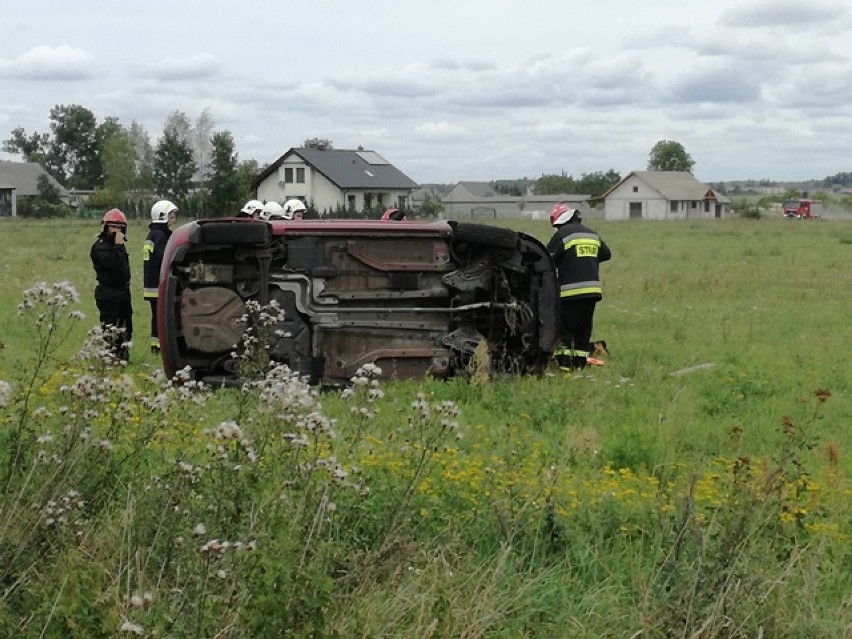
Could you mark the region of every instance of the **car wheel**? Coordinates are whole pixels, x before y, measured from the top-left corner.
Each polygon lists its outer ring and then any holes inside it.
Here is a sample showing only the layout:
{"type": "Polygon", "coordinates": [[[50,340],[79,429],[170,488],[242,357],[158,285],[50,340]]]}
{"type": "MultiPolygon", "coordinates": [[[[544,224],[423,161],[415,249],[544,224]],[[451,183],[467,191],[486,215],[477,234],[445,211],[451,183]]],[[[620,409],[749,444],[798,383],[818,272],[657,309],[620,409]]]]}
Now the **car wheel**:
{"type": "Polygon", "coordinates": [[[517,247],[519,238],[517,232],[510,229],[479,224],[465,223],[456,223],[453,236],[455,244],[484,244],[493,248],[504,249],[514,249],[517,247]]]}

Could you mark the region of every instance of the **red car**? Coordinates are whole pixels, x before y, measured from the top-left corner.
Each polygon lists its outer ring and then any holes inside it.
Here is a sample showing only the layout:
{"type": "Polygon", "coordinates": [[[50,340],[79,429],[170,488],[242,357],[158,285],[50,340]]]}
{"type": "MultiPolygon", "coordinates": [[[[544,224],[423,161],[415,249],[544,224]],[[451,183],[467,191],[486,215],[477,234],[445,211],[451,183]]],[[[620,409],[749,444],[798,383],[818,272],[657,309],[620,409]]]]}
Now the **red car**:
{"type": "Polygon", "coordinates": [[[234,217],[194,221],[175,230],[168,243],[161,272],[158,313],[161,351],[167,375],[189,366],[197,380],[219,385],[239,382],[235,353],[239,352],[248,300],[266,305],[275,300],[285,314],[268,349],[269,356],[316,383],[348,380],[361,365],[374,362],[388,378],[446,377],[465,370],[479,342],[487,343],[491,371],[517,374],[542,371],[556,342],[557,285],[553,263],[544,246],[533,236],[503,228],[456,222],[404,222],[323,220],[266,222],[234,217]]]}

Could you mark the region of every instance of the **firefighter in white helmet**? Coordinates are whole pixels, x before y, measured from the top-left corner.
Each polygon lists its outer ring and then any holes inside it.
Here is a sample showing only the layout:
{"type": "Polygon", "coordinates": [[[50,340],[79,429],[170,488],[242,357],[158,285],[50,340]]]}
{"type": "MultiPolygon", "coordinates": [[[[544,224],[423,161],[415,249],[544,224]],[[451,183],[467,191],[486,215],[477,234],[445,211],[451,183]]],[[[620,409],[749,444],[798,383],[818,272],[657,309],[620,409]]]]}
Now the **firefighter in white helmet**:
{"type": "Polygon", "coordinates": [[[239,217],[257,217],[263,207],[263,202],[257,199],[253,199],[246,202],[240,210],[239,217]]]}
{"type": "Polygon", "coordinates": [[[596,303],[602,299],[602,289],[599,274],[599,263],[611,259],[611,250],[596,232],[581,224],[582,220],[578,211],[561,201],[551,210],[550,221],[555,230],[547,246],[556,266],[560,293],[558,332],[559,341],[553,354],[562,370],[576,370],[585,367],[592,347],[591,336],[596,303]]]}
{"type": "Polygon", "coordinates": [[[264,204],[258,215],[258,218],[263,221],[284,219],[284,209],[282,205],[275,201],[270,201],[264,204]]]}
{"type": "Polygon", "coordinates": [[[293,199],[287,200],[284,205],[283,215],[284,219],[302,219],[305,212],[307,210],[305,204],[300,200],[294,197],[293,199]]]}
{"type": "Polygon", "coordinates": [[[166,245],[172,232],[171,227],[175,220],[178,209],[176,205],[168,200],[159,200],[153,204],[150,213],[149,231],[143,246],[143,296],[149,303],[151,311],[150,339],[149,344],[152,353],[158,353],[160,349],[158,334],[157,315],[158,291],[161,267],[166,245]]]}

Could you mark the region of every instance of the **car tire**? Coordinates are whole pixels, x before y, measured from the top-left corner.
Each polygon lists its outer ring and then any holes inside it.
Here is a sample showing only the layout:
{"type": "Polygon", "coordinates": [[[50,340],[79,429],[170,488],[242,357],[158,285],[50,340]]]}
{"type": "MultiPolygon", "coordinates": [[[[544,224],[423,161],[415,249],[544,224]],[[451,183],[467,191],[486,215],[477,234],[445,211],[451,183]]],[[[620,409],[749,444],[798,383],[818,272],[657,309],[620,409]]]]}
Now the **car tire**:
{"type": "Polygon", "coordinates": [[[514,230],[499,227],[479,224],[467,223],[456,223],[454,230],[453,239],[455,244],[483,244],[494,248],[503,249],[514,249],[518,246],[519,236],[514,230]]]}
{"type": "Polygon", "coordinates": [[[200,228],[201,242],[205,245],[247,246],[268,244],[271,238],[269,225],[264,222],[211,222],[202,224],[200,228]]]}

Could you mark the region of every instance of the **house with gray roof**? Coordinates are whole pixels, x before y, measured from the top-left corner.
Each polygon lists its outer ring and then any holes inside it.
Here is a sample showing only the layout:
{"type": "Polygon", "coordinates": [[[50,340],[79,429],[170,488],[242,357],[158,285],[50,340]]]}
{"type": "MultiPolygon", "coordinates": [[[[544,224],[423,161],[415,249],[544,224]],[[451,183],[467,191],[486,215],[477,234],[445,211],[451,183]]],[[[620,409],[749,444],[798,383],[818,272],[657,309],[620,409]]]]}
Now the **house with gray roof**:
{"type": "Polygon", "coordinates": [[[604,201],[604,219],[609,220],[631,220],[635,219],[654,220],[692,219],[720,218],[728,215],[731,202],[729,198],[719,194],[711,187],[700,182],[687,172],[663,171],[634,171],[610,188],[602,197],[604,201]]]}
{"type": "Polygon", "coordinates": [[[289,199],[298,198],[321,215],[333,215],[335,210],[344,209],[358,212],[383,210],[389,207],[410,208],[410,195],[419,185],[375,151],[360,148],[355,150],[303,148],[291,148],[262,172],[253,182],[252,186],[258,200],[283,202],[289,199]]]}
{"type": "Polygon", "coordinates": [[[564,202],[586,214],[590,211],[590,195],[559,193],[561,194],[513,196],[499,193],[487,182],[462,181],[457,183],[441,200],[444,207],[444,217],[451,219],[485,219],[514,218],[547,219],[556,202],[564,202]]]}
{"type": "Polygon", "coordinates": [[[39,179],[42,175],[47,177],[48,181],[56,188],[61,199],[67,203],[68,197],[68,192],[63,186],[37,163],[27,162],[0,161],[0,217],[17,217],[18,199],[24,197],[33,197],[39,195],[38,186],[39,179]]]}

